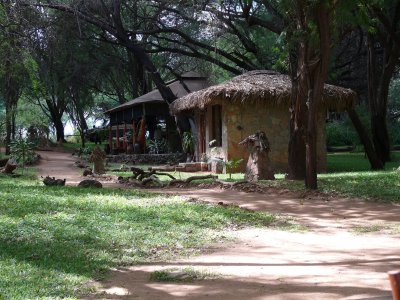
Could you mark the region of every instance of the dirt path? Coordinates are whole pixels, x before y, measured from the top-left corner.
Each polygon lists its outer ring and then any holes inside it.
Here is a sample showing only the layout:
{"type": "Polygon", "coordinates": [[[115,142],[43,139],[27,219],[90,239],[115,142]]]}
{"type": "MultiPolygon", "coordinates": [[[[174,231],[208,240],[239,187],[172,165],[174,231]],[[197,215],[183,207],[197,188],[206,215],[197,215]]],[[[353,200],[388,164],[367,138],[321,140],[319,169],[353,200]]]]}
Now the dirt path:
{"type": "Polygon", "coordinates": [[[373,203],[355,199],[314,197],[310,199],[301,197],[295,193],[280,193],[276,191],[268,194],[245,193],[215,189],[205,190],[171,190],[170,192],[212,202],[232,203],[255,210],[263,210],[294,217],[297,222],[308,227],[307,232],[291,232],[263,229],[246,229],[237,232],[238,240],[235,244],[223,246],[210,254],[169,263],[138,266],[114,270],[109,279],[100,285],[105,294],[101,298],[118,299],[300,299],[304,300],[313,299],[390,299],[390,289],[386,274],[388,270],[400,268],[400,206],[373,203]],[[221,279],[198,281],[190,284],[162,283],[148,282],[152,271],[175,268],[181,269],[188,266],[201,271],[221,274],[221,279]],[[356,234],[357,230],[377,230],[378,232],[356,234]]]}
{"type": "MultiPolygon", "coordinates": [[[[80,181],[88,178],[82,176],[82,170],[74,166],[74,162],[78,160],[77,158],[72,156],[70,152],[46,151],[38,151],[41,157],[40,163],[37,167],[38,175],[43,177],[47,176],[54,177],[62,179],[66,179],[66,185],[70,186],[74,186],[78,185],[80,181]]],[[[111,181],[103,180],[100,178],[94,178],[102,183],[104,187],[119,187],[121,186],[111,181]]]]}
{"type": "MultiPolygon", "coordinates": [[[[374,203],[356,199],[319,196],[308,197],[297,193],[273,191],[267,194],[248,193],[215,189],[201,190],[172,189],[167,192],[214,202],[232,203],[255,210],[262,210],[294,217],[297,223],[307,226],[308,230],[304,232],[293,232],[265,229],[247,229],[236,232],[238,239],[235,244],[219,245],[208,254],[176,261],[122,268],[112,271],[108,280],[98,283],[99,289],[104,293],[93,297],[99,299],[271,299],[367,299],[382,300],[391,299],[389,285],[386,274],[388,270],[400,268],[400,205],[374,203]],[[189,266],[197,270],[218,274],[218,279],[199,281],[188,283],[158,283],[149,281],[150,273],[156,270],[176,268],[180,269],[189,266]],[[354,230],[375,232],[359,234],[354,230]]],[[[57,153],[43,153],[44,160],[39,167],[40,174],[65,178],[72,184],[80,179],[79,172],[73,165],[74,160],[69,154],[57,153]]]]}

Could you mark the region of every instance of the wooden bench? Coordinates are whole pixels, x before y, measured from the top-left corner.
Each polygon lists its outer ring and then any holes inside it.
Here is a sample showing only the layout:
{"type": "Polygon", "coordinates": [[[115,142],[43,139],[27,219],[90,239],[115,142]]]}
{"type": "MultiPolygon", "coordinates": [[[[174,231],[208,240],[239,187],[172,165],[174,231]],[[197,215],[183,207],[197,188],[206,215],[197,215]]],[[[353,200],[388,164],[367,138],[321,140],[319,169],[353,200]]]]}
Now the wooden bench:
{"type": "Polygon", "coordinates": [[[393,300],[400,300],[400,270],[395,270],[393,271],[389,271],[388,274],[392,290],[393,300]]]}

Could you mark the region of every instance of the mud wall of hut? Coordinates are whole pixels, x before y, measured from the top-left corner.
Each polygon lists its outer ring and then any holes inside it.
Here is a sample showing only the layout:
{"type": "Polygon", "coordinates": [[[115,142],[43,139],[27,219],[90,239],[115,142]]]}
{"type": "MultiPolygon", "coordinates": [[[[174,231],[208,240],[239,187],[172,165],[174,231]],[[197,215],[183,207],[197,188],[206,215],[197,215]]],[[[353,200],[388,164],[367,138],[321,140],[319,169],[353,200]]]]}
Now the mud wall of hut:
{"type": "MultiPolygon", "coordinates": [[[[222,118],[223,122],[222,129],[222,147],[212,149],[208,145],[210,140],[211,114],[209,107],[206,112],[206,141],[207,155],[213,157],[223,157],[224,159],[243,158],[244,160],[239,171],[244,172],[249,153],[246,147],[237,144],[248,136],[253,134],[260,129],[265,132],[269,140],[271,148],[270,157],[273,169],[277,172],[286,172],[288,168],[288,152],[289,130],[289,111],[287,107],[267,106],[256,104],[252,105],[230,104],[222,103],[222,118]]],[[[318,114],[317,129],[317,137],[318,171],[322,172],[326,171],[326,154],[325,131],[325,121],[326,113],[322,111],[318,114]]]]}

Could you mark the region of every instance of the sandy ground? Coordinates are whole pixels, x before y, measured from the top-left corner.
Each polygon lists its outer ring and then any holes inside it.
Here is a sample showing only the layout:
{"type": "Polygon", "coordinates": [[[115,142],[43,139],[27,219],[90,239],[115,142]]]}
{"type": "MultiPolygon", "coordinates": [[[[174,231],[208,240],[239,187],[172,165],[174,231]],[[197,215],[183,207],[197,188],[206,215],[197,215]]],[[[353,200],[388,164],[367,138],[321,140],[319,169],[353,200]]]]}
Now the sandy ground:
{"type": "MultiPolygon", "coordinates": [[[[372,299],[376,300],[391,299],[390,287],[386,272],[400,267],[400,205],[372,203],[357,199],[332,197],[320,195],[310,197],[304,194],[272,190],[268,194],[250,193],[216,189],[194,190],[172,189],[168,193],[180,194],[205,201],[231,203],[254,210],[266,211],[293,217],[295,221],[309,228],[304,232],[293,232],[265,229],[246,229],[235,232],[237,239],[235,243],[217,245],[206,254],[177,261],[134,266],[112,270],[107,280],[96,284],[102,293],[89,298],[100,299],[272,299],[372,299]],[[217,279],[196,281],[189,283],[162,283],[149,281],[150,273],[157,270],[190,267],[194,269],[218,275],[217,279]],[[354,228],[378,228],[375,232],[361,234],[356,232],[354,228]]],[[[39,174],[67,178],[67,183],[73,185],[82,180],[79,170],[72,166],[74,161],[70,154],[51,152],[41,153],[43,160],[39,167],[39,174]]]]}

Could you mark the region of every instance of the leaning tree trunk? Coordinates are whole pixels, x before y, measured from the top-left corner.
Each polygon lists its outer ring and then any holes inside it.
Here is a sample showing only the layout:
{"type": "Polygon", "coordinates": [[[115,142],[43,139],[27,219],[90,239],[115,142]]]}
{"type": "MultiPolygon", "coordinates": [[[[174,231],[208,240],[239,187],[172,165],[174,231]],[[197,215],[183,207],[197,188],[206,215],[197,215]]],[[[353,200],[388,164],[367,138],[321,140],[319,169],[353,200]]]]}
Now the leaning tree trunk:
{"type": "Polygon", "coordinates": [[[371,126],[374,145],[380,158],[382,162],[386,162],[391,160],[390,155],[390,143],[388,131],[387,126],[387,111],[388,93],[391,79],[395,69],[395,62],[390,58],[388,62],[385,64],[382,75],[379,82],[379,94],[377,94],[376,99],[371,99],[374,107],[371,111],[371,126]]]}
{"type": "Polygon", "coordinates": [[[387,126],[387,106],[389,85],[395,69],[398,57],[397,51],[389,54],[387,48],[379,59],[383,60],[379,62],[375,47],[375,39],[369,34],[368,39],[368,98],[370,109],[372,138],[375,150],[378,157],[383,164],[390,160],[390,144],[387,126]]]}
{"type": "Polygon", "coordinates": [[[390,144],[387,126],[386,113],[381,111],[376,111],[376,113],[373,113],[371,117],[371,127],[374,146],[377,154],[381,161],[386,163],[386,162],[390,161],[390,144]]]}
{"type": "MultiPolygon", "coordinates": [[[[124,46],[134,55],[137,60],[143,67],[148,73],[150,78],[157,88],[163,99],[168,105],[172,104],[177,98],[170,88],[166,85],[159,72],[151,60],[149,56],[142,47],[134,43],[127,33],[128,32],[124,29],[121,17],[121,0],[115,0],[113,3],[113,11],[112,15],[115,26],[115,32],[111,32],[120,42],[124,46]]],[[[176,118],[176,122],[178,129],[181,134],[186,131],[190,131],[190,125],[188,117],[179,114],[176,118]]]]}
{"type": "Polygon", "coordinates": [[[354,108],[348,110],[348,114],[357,132],[361,142],[363,145],[371,166],[372,171],[373,170],[380,170],[384,168],[384,166],[375,152],[373,145],[364,127],[355,110],[354,108]]]}

